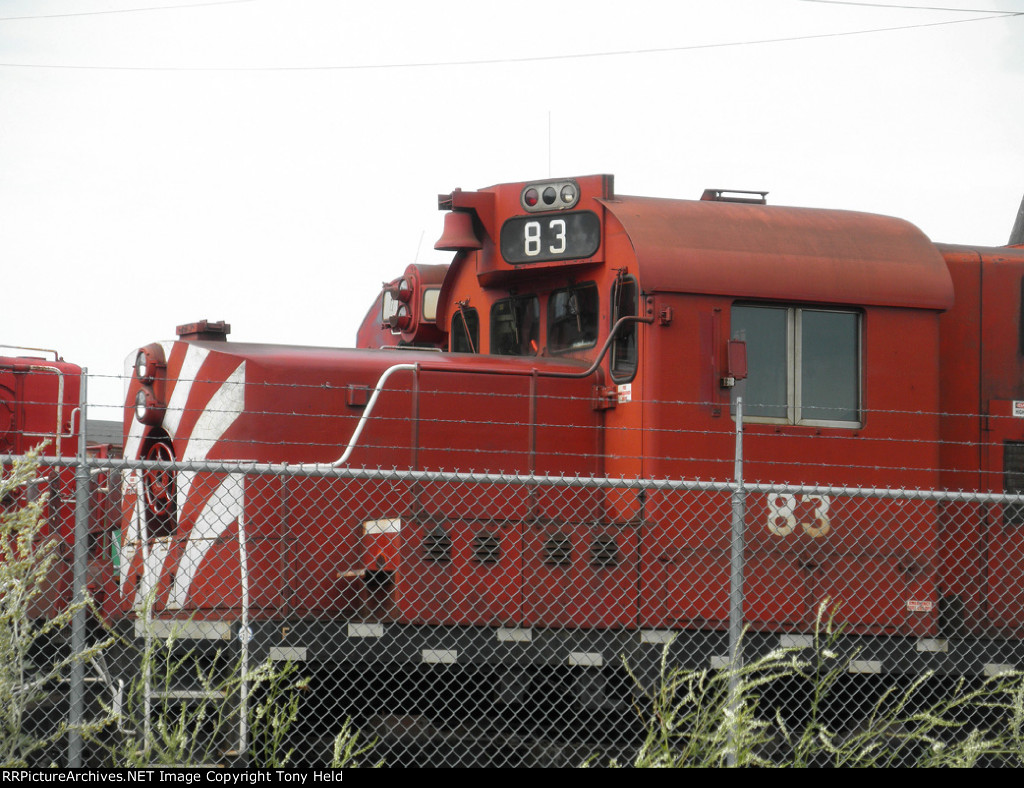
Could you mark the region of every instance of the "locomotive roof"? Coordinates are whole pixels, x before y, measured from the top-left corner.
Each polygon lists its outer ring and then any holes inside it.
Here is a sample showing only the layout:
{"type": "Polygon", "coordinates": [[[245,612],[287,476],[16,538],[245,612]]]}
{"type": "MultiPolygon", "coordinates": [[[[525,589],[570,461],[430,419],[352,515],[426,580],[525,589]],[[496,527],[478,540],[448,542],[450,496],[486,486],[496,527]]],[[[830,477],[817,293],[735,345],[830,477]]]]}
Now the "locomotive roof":
{"type": "Polygon", "coordinates": [[[636,253],[642,290],[718,294],[747,298],[910,307],[943,310],[953,305],[953,285],[942,256],[931,241],[915,226],[900,219],[858,212],[642,197],[619,196],[599,201],[622,224],[636,253]]]}

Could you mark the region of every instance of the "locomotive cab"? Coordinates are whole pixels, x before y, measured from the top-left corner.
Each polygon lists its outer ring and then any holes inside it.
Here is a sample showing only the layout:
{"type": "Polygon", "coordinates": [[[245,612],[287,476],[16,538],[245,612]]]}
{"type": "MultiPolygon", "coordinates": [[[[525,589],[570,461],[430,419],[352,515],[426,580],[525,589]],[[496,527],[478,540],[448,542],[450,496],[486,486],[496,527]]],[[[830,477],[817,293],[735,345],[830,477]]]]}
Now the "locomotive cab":
{"type": "MultiPolygon", "coordinates": [[[[611,175],[502,185],[477,192],[455,191],[439,198],[439,206],[461,221],[449,222],[436,247],[456,251],[439,300],[438,321],[447,323],[450,351],[601,361],[601,383],[615,387],[615,401],[692,402],[710,418],[721,418],[736,397],[747,394],[747,421],[798,435],[788,427],[841,428],[862,434],[871,418],[883,419],[882,411],[937,404],[938,314],[952,306],[952,282],[941,256],[927,238],[904,221],[862,214],[765,206],[762,199],[684,201],[616,196],[611,175]],[[900,364],[880,345],[889,331],[906,332],[918,353],[900,364]],[[872,383],[894,375],[907,381],[907,390],[872,383]],[[634,318],[613,334],[611,329],[626,316],[634,318]]],[[[667,459],[634,467],[642,475],[686,476],[696,467],[681,462],[655,431],[642,437],[652,443],[634,454],[667,459]]],[[[879,434],[896,424],[879,424],[879,434]]],[[[667,422],[652,411],[653,423],[667,422]]]]}
{"type": "MultiPolygon", "coordinates": [[[[540,370],[547,359],[570,358],[597,366],[593,379],[601,404],[603,470],[609,477],[730,478],[736,398],[743,397],[747,443],[746,476],[762,482],[820,484],[842,468],[844,485],[937,487],[939,420],[939,317],[953,305],[951,275],[934,245],[913,226],[900,220],[857,213],[767,206],[762,199],[725,200],[712,190],[696,201],[619,196],[609,175],[495,186],[478,192],[455,191],[439,198],[439,208],[450,211],[438,247],[456,252],[441,293],[438,319],[448,323],[451,352],[530,356],[540,370]],[[916,351],[908,356],[892,345],[894,335],[916,351]],[[635,318],[612,332],[623,316],[635,318]]],[[[930,631],[936,617],[935,517],[925,517],[894,543],[885,517],[847,515],[824,499],[794,500],[757,496],[751,510],[763,525],[751,532],[750,586],[759,589],[748,610],[755,625],[804,627],[815,614],[817,600],[830,596],[845,600],[844,616],[870,632],[892,607],[926,609],[926,614],[900,618],[914,632],[930,631]],[[779,604],[771,591],[783,582],[804,589],[801,605],[779,604]],[[887,598],[869,597],[863,590],[878,585],[896,589],[887,598]],[[880,557],[865,566],[859,557],[867,549],[880,557]],[[805,530],[792,533],[789,520],[809,523],[805,530]]],[[[638,620],[675,625],[724,620],[727,560],[723,536],[697,523],[661,522],[647,515],[659,502],[627,496],[608,496],[606,514],[610,522],[643,524],[638,620]]]]}

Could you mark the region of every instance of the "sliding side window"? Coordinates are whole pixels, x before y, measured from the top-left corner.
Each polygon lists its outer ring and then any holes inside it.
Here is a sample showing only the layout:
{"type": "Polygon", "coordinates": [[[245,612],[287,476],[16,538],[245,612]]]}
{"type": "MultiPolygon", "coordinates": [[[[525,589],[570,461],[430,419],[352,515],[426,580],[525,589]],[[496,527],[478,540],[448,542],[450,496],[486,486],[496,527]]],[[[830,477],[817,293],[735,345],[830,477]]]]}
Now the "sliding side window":
{"type": "Polygon", "coordinates": [[[792,307],[743,306],[732,307],[731,318],[732,339],[746,341],[748,374],[744,399],[744,415],[758,421],[822,426],[861,427],[861,316],[859,312],[792,307]]]}

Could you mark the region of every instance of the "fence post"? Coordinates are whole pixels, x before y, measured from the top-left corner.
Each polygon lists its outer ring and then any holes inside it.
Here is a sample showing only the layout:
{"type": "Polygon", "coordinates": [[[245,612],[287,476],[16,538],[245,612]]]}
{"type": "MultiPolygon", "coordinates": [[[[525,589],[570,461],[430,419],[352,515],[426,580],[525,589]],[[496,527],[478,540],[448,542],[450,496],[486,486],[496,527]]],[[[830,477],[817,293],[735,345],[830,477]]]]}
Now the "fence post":
{"type": "MultiPolygon", "coordinates": [[[[238,749],[241,765],[248,766],[250,753],[249,748],[248,708],[250,687],[249,682],[249,644],[251,637],[249,618],[249,592],[248,551],[246,533],[246,520],[244,512],[237,518],[241,601],[241,617],[239,635],[241,652],[240,665],[241,681],[239,703],[239,740],[238,749]]],[[[245,476],[241,484],[245,485],[245,476]]]]}
{"type": "Polygon", "coordinates": [[[86,427],[87,407],[87,369],[83,368],[81,372],[79,414],[79,437],[75,475],[75,514],[73,568],[73,590],[72,603],[74,610],[72,621],[69,697],[69,730],[68,767],[81,769],[83,744],[81,728],[84,720],[84,665],[80,657],[85,649],[87,614],[84,602],[87,584],[88,557],[89,513],[90,496],[89,492],[90,472],[86,463],[87,431],[86,427]]]}
{"type": "MultiPolygon", "coordinates": [[[[745,533],[745,490],[743,484],[743,453],[742,446],[743,430],[742,397],[737,397],[735,404],[736,429],[734,475],[735,486],[732,496],[732,514],[730,572],[730,606],[729,629],[730,676],[729,681],[730,696],[729,703],[735,721],[736,706],[743,660],[741,646],[743,631],[744,559],[745,533]]],[[[737,733],[734,728],[732,745],[727,757],[728,766],[737,766],[737,752],[738,748],[737,733]]]]}

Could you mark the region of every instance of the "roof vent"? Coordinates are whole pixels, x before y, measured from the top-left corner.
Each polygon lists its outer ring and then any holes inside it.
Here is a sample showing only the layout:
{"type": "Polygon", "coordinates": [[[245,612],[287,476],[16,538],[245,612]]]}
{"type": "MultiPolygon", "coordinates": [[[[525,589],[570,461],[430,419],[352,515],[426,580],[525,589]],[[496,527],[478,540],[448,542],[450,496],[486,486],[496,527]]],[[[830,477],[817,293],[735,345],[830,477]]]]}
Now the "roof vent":
{"type": "Polygon", "coordinates": [[[703,201],[718,201],[751,204],[759,204],[763,205],[767,204],[766,198],[768,191],[756,191],[721,189],[705,189],[700,199],[703,201]]]}

